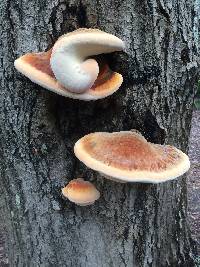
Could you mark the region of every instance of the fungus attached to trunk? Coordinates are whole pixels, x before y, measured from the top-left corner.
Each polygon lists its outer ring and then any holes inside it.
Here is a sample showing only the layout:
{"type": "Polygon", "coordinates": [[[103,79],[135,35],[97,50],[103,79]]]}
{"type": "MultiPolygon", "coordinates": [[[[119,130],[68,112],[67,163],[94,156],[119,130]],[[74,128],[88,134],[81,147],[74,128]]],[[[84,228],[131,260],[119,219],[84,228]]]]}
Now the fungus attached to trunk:
{"type": "Polygon", "coordinates": [[[98,198],[99,200],[100,194],[98,190],[97,190],[93,184],[88,181],[86,181],[81,178],[77,178],[77,179],[72,180],[69,182],[67,186],[62,189],[62,194],[71,201],[81,206],[85,206],[93,204],[98,198]]]}
{"type": "Polygon", "coordinates": [[[123,81],[123,77],[118,73],[112,71],[109,67],[106,62],[98,62],[93,56],[123,50],[125,46],[123,41],[115,36],[96,29],[80,29],[64,35],[59,38],[53,47],[48,52],[36,53],[29,53],[17,59],[14,64],[17,70],[29,78],[29,79],[45,88],[64,96],[84,100],[94,100],[106,97],[112,94],[119,89],[123,81]]]}
{"type": "Polygon", "coordinates": [[[124,131],[120,132],[109,133],[103,132],[92,133],[81,138],[75,145],[74,150],[76,157],[80,160],[87,166],[92,169],[100,172],[108,176],[113,180],[131,182],[156,183],[162,182],[174,179],[185,173],[189,169],[190,165],[188,156],[178,149],[169,145],[164,145],[154,144],[146,141],[146,139],[139,133],[131,131],[124,131]]]}

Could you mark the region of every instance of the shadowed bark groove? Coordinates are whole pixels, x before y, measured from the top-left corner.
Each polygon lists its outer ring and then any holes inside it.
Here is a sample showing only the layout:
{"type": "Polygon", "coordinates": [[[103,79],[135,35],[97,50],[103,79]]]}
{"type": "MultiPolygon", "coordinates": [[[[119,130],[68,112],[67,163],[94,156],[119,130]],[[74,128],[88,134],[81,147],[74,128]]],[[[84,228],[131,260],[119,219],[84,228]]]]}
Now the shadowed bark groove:
{"type": "Polygon", "coordinates": [[[105,179],[98,174],[86,168],[73,156],[73,145],[81,137],[88,133],[96,131],[114,131],[127,130],[135,128],[141,131],[147,139],[153,142],[172,144],[186,152],[189,135],[194,88],[198,77],[197,46],[192,30],[193,26],[194,1],[180,0],[169,1],[165,0],[128,0],[122,1],[114,0],[87,0],[83,1],[69,0],[0,0],[0,30],[1,34],[0,69],[1,80],[0,103],[0,169],[1,173],[0,188],[2,203],[1,211],[7,233],[7,245],[10,266],[85,266],[89,267],[132,266],[139,267],[194,266],[192,258],[192,247],[186,219],[186,186],[185,177],[174,181],[158,185],[136,184],[118,184],[105,179]],[[49,92],[34,84],[16,71],[13,66],[14,59],[26,52],[48,50],[61,34],[80,27],[96,27],[116,35],[126,41],[127,47],[126,52],[109,55],[108,59],[117,71],[123,74],[125,80],[121,89],[111,97],[94,102],[83,102],[62,97],[49,92]],[[68,181],[80,175],[93,182],[102,193],[101,199],[91,207],[78,207],[62,198],[61,189],[68,181]]]}

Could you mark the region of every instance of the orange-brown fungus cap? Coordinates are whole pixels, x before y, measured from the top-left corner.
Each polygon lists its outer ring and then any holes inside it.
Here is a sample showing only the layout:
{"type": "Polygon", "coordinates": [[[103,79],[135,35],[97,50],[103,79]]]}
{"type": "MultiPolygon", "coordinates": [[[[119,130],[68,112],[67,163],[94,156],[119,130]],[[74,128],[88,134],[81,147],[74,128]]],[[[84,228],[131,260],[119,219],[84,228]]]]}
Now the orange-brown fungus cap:
{"type": "Polygon", "coordinates": [[[70,181],[68,185],[62,189],[62,194],[71,201],[81,206],[85,206],[93,204],[100,196],[100,194],[93,184],[88,181],[84,181],[82,178],[78,178],[71,181],[70,181]]]}
{"type": "Polygon", "coordinates": [[[121,85],[123,81],[123,79],[122,75],[116,72],[113,72],[109,67],[105,61],[106,60],[99,60],[99,73],[97,79],[92,87],[88,92],[91,96],[99,98],[100,97],[104,95],[110,95],[114,93],[121,85]]]}
{"type": "Polygon", "coordinates": [[[94,133],[87,135],[79,140],[75,145],[74,150],[76,157],[89,167],[102,173],[118,180],[130,182],[158,183],[174,179],[189,170],[190,164],[188,156],[178,149],[172,146],[154,144],[147,142],[145,138],[139,133],[131,131],[125,131],[123,132],[106,133],[104,132],[94,133]]]}
{"type": "MultiPolygon", "coordinates": [[[[68,97],[76,99],[85,100],[95,100],[103,98],[112,94],[119,89],[123,81],[123,78],[121,74],[114,72],[110,70],[106,62],[100,64],[99,69],[99,73],[94,83],[91,88],[86,89],[83,93],[75,93],[69,90],[60,81],[59,83],[55,76],[55,73],[52,69],[51,62],[52,58],[57,50],[59,50],[61,46],[65,44],[65,42],[70,44],[76,41],[76,37],[78,41],[83,40],[87,41],[87,38],[91,38],[91,34],[94,39],[98,41],[102,36],[112,36],[107,40],[108,54],[112,43],[116,43],[110,38],[113,37],[115,41],[120,43],[116,50],[121,50],[124,48],[119,45],[123,45],[123,42],[118,38],[95,29],[81,29],[62,36],[56,42],[52,49],[47,52],[35,53],[29,53],[16,59],[14,64],[17,70],[23,74],[35,83],[58,94],[68,97]]],[[[65,71],[65,69],[61,68],[59,64],[56,65],[56,70],[62,72],[65,78],[68,67],[65,71]]],[[[59,62],[69,59],[63,55],[59,62]]],[[[80,51],[88,50],[89,45],[83,47],[80,51]]],[[[78,83],[79,79],[75,79],[75,83],[78,83]]],[[[73,52],[77,49],[72,49],[73,52]]],[[[98,44],[97,49],[98,51],[98,44]]]]}

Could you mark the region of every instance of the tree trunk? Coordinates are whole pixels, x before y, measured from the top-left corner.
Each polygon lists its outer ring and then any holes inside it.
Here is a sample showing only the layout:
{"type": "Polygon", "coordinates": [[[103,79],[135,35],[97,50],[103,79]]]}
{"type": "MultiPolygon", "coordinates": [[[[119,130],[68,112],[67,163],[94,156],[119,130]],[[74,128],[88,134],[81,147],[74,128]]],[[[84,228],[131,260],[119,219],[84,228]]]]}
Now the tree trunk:
{"type": "Polygon", "coordinates": [[[76,159],[73,153],[73,146],[78,139],[86,134],[97,131],[114,131],[139,129],[150,142],[172,144],[186,152],[190,128],[194,88],[198,78],[197,51],[197,35],[194,39],[193,27],[194,23],[194,0],[84,0],[0,0],[1,61],[0,70],[1,80],[0,103],[0,163],[1,177],[0,181],[1,211],[7,235],[7,247],[10,266],[45,266],[130,267],[150,266],[154,267],[177,266],[193,266],[193,248],[187,224],[187,211],[186,180],[184,176],[177,180],[157,185],[145,184],[120,184],[107,180],[97,173],[88,169],[76,159]],[[34,84],[15,70],[13,65],[14,59],[27,52],[48,50],[59,36],[80,27],[95,27],[117,35],[125,41],[127,46],[125,53],[117,53],[107,56],[111,64],[118,72],[123,74],[124,82],[122,88],[111,97],[93,102],[78,101],[56,95],[34,84]],[[79,207],[61,197],[61,188],[74,178],[81,176],[94,183],[101,192],[101,198],[93,206],[79,207]]]}

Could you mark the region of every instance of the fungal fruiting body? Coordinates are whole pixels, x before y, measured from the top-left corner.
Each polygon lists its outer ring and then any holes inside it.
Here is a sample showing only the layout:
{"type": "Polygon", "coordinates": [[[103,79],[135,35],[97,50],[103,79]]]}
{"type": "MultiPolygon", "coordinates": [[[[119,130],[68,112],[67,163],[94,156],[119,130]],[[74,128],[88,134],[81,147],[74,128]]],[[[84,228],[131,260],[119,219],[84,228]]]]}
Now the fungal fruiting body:
{"type": "Polygon", "coordinates": [[[98,198],[99,200],[100,194],[98,190],[97,190],[93,184],[88,181],[86,181],[81,178],[77,178],[77,179],[72,180],[69,182],[67,186],[62,189],[62,194],[72,202],[76,203],[78,205],[83,206],[92,205],[98,198]]]}
{"type": "Polygon", "coordinates": [[[59,38],[53,47],[48,52],[36,53],[29,53],[17,59],[14,64],[17,70],[29,78],[29,79],[43,87],[63,96],[84,100],[94,100],[102,98],[112,94],[119,89],[123,81],[122,75],[111,70],[106,62],[99,62],[92,56],[124,50],[125,46],[122,40],[115,36],[96,29],[80,29],[64,35],[59,38]]]}
{"type": "Polygon", "coordinates": [[[112,180],[131,182],[156,183],[163,182],[177,178],[189,170],[190,164],[188,156],[178,149],[172,146],[155,144],[149,142],[139,133],[131,131],[123,131],[121,132],[108,133],[104,132],[91,133],[91,134],[85,136],[76,142],[74,149],[76,157],[80,160],[87,166],[92,169],[100,172],[112,178],[112,180]]]}

